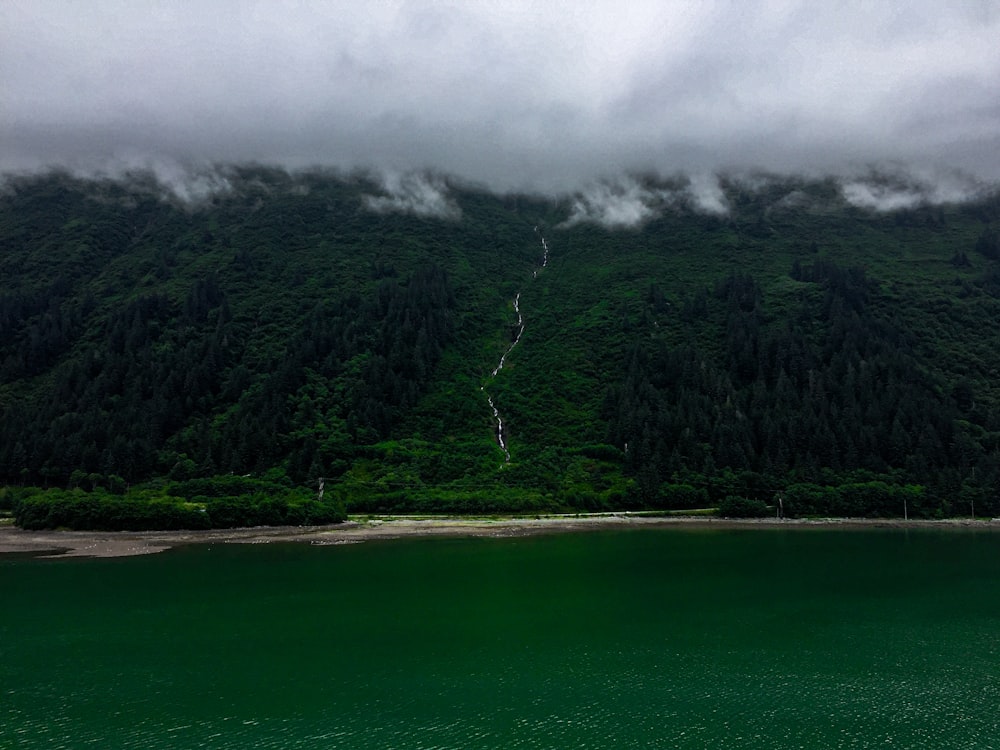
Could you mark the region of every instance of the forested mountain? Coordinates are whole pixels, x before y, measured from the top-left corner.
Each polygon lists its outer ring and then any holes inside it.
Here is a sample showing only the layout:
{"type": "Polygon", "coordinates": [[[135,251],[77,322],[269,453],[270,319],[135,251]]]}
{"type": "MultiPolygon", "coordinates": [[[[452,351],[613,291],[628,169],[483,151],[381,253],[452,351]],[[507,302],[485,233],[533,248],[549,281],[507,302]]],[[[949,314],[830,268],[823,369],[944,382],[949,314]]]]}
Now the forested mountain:
{"type": "MultiPolygon", "coordinates": [[[[834,180],[779,178],[721,181],[722,205],[708,211],[689,200],[646,201],[641,221],[623,229],[571,199],[494,194],[429,176],[399,191],[368,177],[245,168],[227,168],[216,189],[183,201],[148,176],[88,181],[60,173],[6,179],[0,202],[0,483],[118,493],[141,491],[194,501],[229,474],[266,488],[317,487],[354,509],[467,511],[717,506],[753,513],[780,497],[787,513],[903,515],[989,514],[1000,514],[1000,245],[1000,201],[995,194],[958,205],[922,205],[882,213],[850,205],[834,180]],[[510,460],[497,440],[500,418],[510,460]]],[[[646,195],[670,195],[677,183],[636,178],[646,195]]]]}

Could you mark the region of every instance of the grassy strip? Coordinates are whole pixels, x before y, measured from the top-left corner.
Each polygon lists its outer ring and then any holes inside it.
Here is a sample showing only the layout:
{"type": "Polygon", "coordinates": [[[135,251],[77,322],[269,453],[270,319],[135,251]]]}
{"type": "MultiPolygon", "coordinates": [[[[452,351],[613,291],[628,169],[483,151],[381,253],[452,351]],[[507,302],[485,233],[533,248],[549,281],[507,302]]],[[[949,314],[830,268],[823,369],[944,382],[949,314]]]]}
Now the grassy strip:
{"type": "Polygon", "coordinates": [[[290,491],[277,495],[262,493],[209,497],[204,495],[189,499],[152,490],[139,490],[122,496],[100,491],[25,488],[12,492],[13,522],[26,530],[53,529],[130,531],[231,528],[270,525],[317,525],[343,521],[346,517],[341,504],[332,501],[321,502],[309,493],[290,491]]]}

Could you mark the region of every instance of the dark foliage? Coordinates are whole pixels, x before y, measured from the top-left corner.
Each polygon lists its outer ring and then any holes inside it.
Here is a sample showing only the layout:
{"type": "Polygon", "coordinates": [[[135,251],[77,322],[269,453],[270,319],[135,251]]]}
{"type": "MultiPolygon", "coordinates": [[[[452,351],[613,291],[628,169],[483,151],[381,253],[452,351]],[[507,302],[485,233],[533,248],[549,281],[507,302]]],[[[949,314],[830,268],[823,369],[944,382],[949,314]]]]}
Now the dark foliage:
{"type": "Polygon", "coordinates": [[[777,180],[760,189],[725,181],[730,215],[715,218],[674,206],[634,231],[609,231],[590,224],[566,224],[569,204],[453,187],[460,220],[371,211],[364,197],[379,189],[365,180],[246,167],[229,170],[230,190],[194,206],[163,196],[150,178],[87,183],[61,174],[7,180],[0,211],[0,484],[46,488],[24,495],[17,518],[27,525],[120,528],[314,522],[331,516],[314,498],[317,478],[325,478],[328,497],[355,510],[475,512],[632,509],[680,510],[739,504],[767,513],[897,515],[1000,514],[1000,344],[992,324],[1000,315],[999,201],[881,215],[846,207],[833,181],[777,180]],[[490,375],[517,326],[511,302],[519,291],[525,333],[500,374],[490,375]],[[512,461],[498,449],[487,392],[503,414],[512,461]],[[543,232],[551,250],[548,267],[539,270],[543,232]]]}
{"type": "MultiPolygon", "coordinates": [[[[920,363],[914,340],[876,312],[873,300],[880,293],[861,268],[842,268],[830,260],[793,268],[792,277],[807,283],[789,314],[779,318],[766,313],[761,287],[748,275],[732,274],[717,284],[709,302],[725,329],[721,358],[692,346],[671,347],[664,340],[634,342],[622,384],[611,387],[606,403],[610,442],[627,446],[625,468],[636,478],[638,491],[646,503],[655,504],[667,493],[662,485],[676,477],[701,476],[718,503],[727,484],[718,480],[721,472],[742,472],[766,478],[751,500],[766,501],[792,478],[808,482],[832,481],[854,487],[852,476],[892,477],[892,484],[925,484],[942,503],[979,471],[979,481],[993,487],[1000,478],[995,431],[1000,419],[994,410],[976,409],[972,383],[963,379],[947,392],[920,363]]],[[[903,505],[846,489],[843,498],[793,503],[799,513],[881,515],[890,510],[902,516],[903,505]]],[[[1000,510],[995,496],[980,505],[982,513],[1000,510]]]]}

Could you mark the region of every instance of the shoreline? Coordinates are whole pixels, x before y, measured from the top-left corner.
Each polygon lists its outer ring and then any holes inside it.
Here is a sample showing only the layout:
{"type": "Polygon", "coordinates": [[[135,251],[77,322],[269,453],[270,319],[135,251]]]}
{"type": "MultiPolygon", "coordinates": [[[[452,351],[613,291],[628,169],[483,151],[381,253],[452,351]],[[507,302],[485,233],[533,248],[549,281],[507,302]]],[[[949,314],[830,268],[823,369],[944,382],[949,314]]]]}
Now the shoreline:
{"type": "Polygon", "coordinates": [[[387,516],[314,527],[262,527],[204,530],[102,532],[98,531],[28,531],[13,527],[0,527],[0,556],[14,555],[56,559],[83,557],[106,558],[153,554],[182,545],[216,543],[238,544],[303,543],[325,546],[414,537],[511,537],[622,528],[682,527],[691,529],[782,528],[816,529],[873,528],[919,528],[1000,530],[1000,521],[960,519],[922,520],[846,518],[798,519],[733,519],[702,516],[647,516],[623,512],[606,514],[484,518],[387,516]]]}

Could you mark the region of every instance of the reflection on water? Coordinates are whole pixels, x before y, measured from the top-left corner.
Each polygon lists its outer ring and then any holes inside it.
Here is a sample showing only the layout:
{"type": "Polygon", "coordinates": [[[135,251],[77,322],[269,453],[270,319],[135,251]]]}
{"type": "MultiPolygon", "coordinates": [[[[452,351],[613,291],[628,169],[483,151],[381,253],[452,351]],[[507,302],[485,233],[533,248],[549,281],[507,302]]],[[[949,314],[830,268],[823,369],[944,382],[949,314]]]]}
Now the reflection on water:
{"type": "Polygon", "coordinates": [[[157,556],[124,560],[0,561],[0,747],[269,748],[566,748],[650,747],[831,748],[908,747],[989,748],[1000,735],[994,708],[1000,704],[1000,537],[986,533],[631,530],[506,540],[421,540],[321,548],[302,545],[192,547],[157,556]]]}

